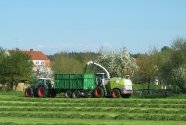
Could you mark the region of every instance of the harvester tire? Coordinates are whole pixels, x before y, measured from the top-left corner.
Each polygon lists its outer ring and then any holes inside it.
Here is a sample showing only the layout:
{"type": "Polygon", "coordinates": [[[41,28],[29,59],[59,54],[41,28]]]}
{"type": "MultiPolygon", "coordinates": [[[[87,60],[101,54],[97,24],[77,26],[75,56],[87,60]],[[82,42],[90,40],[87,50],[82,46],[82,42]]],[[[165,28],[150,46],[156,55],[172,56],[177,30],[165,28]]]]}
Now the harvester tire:
{"type": "Polygon", "coordinates": [[[102,87],[96,87],[94,90],[94,95],[96,98],[100,98],[104,96],[104,91],[102,87]]]}
{"type": "Polygon", "coordinates": [[[39,86],[41,87],[38,87],[37,92],[38,97],[46,97],[47,93],[45,88],[43,86],[39,86]]]}
{"type": "Polygon", "coordinates": [[[71,98],[72,96],[72,91],[69,90],[65,92],[65,97],[67,98],[71,98]]]}
{"type": "Polygon", "coordinates": [[[78,90],[74,90],[76,91],[72,92],[72,97],[75,98],[79,98],[80,94],[80,92],[78,90]]]}
{"type": "Polygon", "coordinates": [[[32,97],[33,95],[33,89],[29,87],[30,88],[26,88],[25,91],[25,97],[32,97]]]}
{"type": "Polygon", "coordinates": [[[117,98],[121,97],[121,94],[119,89],[114,89],[112,92],[112,98],[117,98]]]}

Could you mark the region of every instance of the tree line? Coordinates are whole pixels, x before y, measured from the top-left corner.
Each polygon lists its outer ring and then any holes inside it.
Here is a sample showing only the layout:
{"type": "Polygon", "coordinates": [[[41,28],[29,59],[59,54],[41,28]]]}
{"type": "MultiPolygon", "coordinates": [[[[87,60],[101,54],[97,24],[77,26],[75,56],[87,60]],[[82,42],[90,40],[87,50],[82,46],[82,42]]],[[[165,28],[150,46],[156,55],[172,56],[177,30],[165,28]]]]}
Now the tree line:
{"type": "MultiPolygon", "coordinates": [[[[126,48],[122,48],[116,51],[100,51],[96,53],[92,52],[80,53],[73,52],[69,53],[63,52],[49,56],[52,61],[52,70],[56,73],[62,72],[71,73],[83,73],[86,63],[90,60],[100,63],[102,65],[108,70],[112,77],[125,77],[126,75],[130,75],[133,82],[141,84],[146,83],[151,83],[158,79],[160,84],[165,85],[170,85],[175,88],[178,88],[182,90],[186,89],[186,40],[181,38],[180,38],[173,41],[170,46],[164,46],[159,50],[155,48],[146,53],[131,54],[127,52],[126,48]]],[[[100,69],[93,69],[98,71],[100,69]]]]}
{"type": "Polygon", "coordinates": [[[178,88],[182,90],[185,90],[186,88],[186,40],[184,39],[179,38],[172,42],[173,43],[169,46],[165,46],[160,50],[154,49],[147,53],[143,54],[139,54],[135,55],[136,60],[139,67],[139,70],[135,73],[134,78],[133,76],[135,82],[142,83],[146,82],[148,83],[154,80],[154,79],[158,79],[161,84],[167,85],[171,85],[176,88],[178,88]]]}
{"type": "MultiPolygon", "coordinates": [[[[63,52],[57,53],[53,55],[48,55],[48,57],[52,63],[52,69],[53,73],[83,73],[87,62],[91,60],[101,64],[107,69],[112,77],[125,77],[126,75],[130,75],[133,82],[141,84],[146,83],[150,83],[157,79],[161,84],[167,85],[171,85],[180,89],[184,90],[186,87],[186,40],[181,38],[174,40],[170,46],[165,46],[159,50],[155,48],[146,53],[132,54],[128,53],[126,48],[122,48],[118,50],[114,51],[85,52],[63,52]]],[[[9,83],[12,85],[22,80],[26,80],[33,81],[34,77],[32,69],[33,69],[33,64],[29,56],[23,53],[19,52],[12,53],[11,55],[7,55],[4,49],[0,47],[0,83],[9,83]]],[[[95,67],[91,67],[87,72],[103,72],[95,67]]]]}

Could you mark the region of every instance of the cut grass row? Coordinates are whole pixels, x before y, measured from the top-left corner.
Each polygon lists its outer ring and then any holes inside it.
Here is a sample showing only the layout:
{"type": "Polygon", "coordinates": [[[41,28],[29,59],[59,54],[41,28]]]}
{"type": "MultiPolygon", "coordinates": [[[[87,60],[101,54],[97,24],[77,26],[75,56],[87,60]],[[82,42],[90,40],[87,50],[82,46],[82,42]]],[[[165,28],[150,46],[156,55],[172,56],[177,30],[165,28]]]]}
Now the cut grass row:
{"type": "Polygon", "coordinates": [[[175,123],[186,123],[186,99],[177,100],[175,99],[125,99],[119,98],[121,99],[99,98],[101,99],[93,98],[80,98],[76,99],[56,98],[27,98],[19,96],[12,96],[4,95],[0,97],[0,124],[21,124],[23,125],[28,124],[32,125],[37,124],[58,124],[87,125],[87,124],[92,125],[92,124],[103,125],[117,124],[124,125],[122,124],[128,125],[124,122],[129,121],[130,124],[134,125],[141,121],[138,125],[140,124],[146,125],[148,120],[149,124],[153,125],[150,121],[158,124],[158,121],[165,121],[161,123],[164,125],[175,123]],[[137,121],[136,123],[132,122],[133,121],[137,121]]]}
{"type": "Polygon", "coordinates": [[[150,125],[170,125],[185,125],[186,123],[185,121],[153,121],[135,120],[96,120],[84,119],[86,120],[78,119],[64,119],[60,118],[62,119],[44,118],[26,118],[22,119],[21,117],[10,117],[12,118],[6,117],[0,117],[0,124],[3,125],[150,125]]]}
{"type": "Polygon", "coordinates": [[[144,104],[132,103],[128,104],[122,103],[106,103],[108,104],[103,103],[99,102],[101,103],[96,102],[98,103],[88,103],[84,102],[78,103],[55,103],[49,102],[51,103],[47,102],[27,102],[15,101],[17,102],[11,101],[0,101],[0,106],[6,105],[9,106],[19,105],[20,106],[38,106],[49,107],[54,106],[58,107],[56,106],[63,107],[133,107],[144,108],[142,107],[151,108],[186,108],[186,104],[151,104],[153,103],[149,104],[144,104]]]}
{"type": "Polygon", "coordinates": [[[161,104],[159,103],[166,104],[186,104],[186,99],[179,99],[181,100],[173,99],[122,99],[124,98],[119,99],[105,98],[101,99],[95,98],[83,98],[75,99],[59,98],[33,98],[17,97],[1,96],[0,97],[0,101],[18,101],[35,102],[48,102],[63,103],[61,102],[66,103],[79,103],[83,102],[88,103],[100,103],[104,104],[113,103],[122,103],[129,104],[133,103],[148,104],[154,103],[152,104],[161,104]]]}
{"type": "Polygon", "coordinates": [[[24,118],[55,118],[62,119],[60,118],[66,119],[64,118],[79,119],[89,119],[94,120],[92,119],[109,120],[149,120],[166,121],[170,120],[177,121],[186,121],[186,117],[185,115],[175,114],[149,114],[151,113],[135,114],[123,113],[115,115],[111,114],[105,114],[99,113],[101,114],[81,113],[70,113],[50,112],[42,112],[38,113],[34,112],[0,112],[0,117],[23,117],[24,115],[24,118]]]}
{"type": "Polygon", "coordinates": [[[20,106],[12,107],[6,106],[2,106],[1,108],[0,106],[0,111],[29,111],[46,112],[69,112],[67,111],[74,112],[88,112],[86,111],[92,112],[96,112],[101,113],[99,112],[106,113],[144,113],[161,114],[159,113],[168,114],[181,114],[186,115],[186,109],[172,109],[154,108],[125,108],[121,107],[117,108],[109,107],[45,107],[37,106],[39,107],[30,106],[32,107],[24,106],[25,107],[20,106]]]}

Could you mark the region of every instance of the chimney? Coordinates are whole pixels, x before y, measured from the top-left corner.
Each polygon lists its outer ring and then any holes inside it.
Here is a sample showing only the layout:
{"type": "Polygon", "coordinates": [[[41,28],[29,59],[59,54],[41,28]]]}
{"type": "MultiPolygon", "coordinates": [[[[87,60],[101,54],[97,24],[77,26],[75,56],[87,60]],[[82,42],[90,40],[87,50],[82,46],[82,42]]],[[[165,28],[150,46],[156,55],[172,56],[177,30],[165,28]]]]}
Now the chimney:
{"type": "Polygon", "coordinates": [[[34,49],[30,49],[31,53],[33,50],[34,49]]]}

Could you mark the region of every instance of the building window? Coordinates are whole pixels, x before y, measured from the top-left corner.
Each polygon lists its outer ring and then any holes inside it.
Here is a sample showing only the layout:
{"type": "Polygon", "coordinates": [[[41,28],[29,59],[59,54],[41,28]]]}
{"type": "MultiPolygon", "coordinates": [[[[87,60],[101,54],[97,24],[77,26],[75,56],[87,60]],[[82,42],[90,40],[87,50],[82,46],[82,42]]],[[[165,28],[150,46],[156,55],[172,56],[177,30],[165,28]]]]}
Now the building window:
{"type": "Polygon", "coordinates": [[[36,61],[36,65],[39,65],[39,61],[36,61]]]}
{"type": "Polygon", "coordinates": [[[44,65],[44,62],[41,62],[41,65],[44,65]]]}

